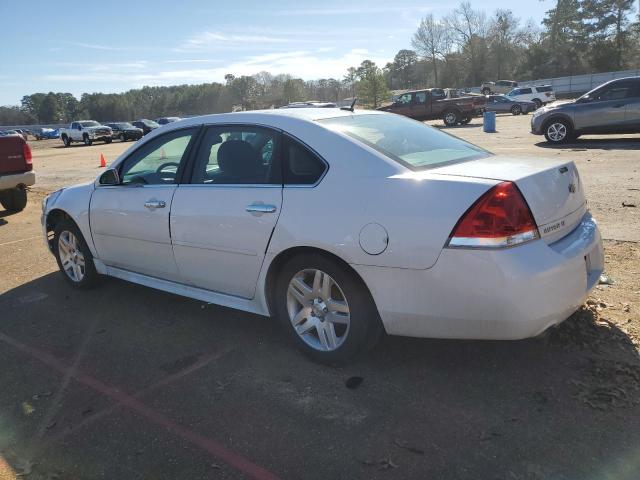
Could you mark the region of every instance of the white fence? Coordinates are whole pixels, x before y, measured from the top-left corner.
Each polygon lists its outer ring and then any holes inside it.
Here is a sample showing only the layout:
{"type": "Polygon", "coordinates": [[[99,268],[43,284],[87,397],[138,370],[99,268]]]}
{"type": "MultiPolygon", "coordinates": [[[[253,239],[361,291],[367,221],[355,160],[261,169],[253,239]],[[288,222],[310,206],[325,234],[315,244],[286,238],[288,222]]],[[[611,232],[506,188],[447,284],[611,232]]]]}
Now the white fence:
{"type": "Polygon", "coordinates": [[[556,94],[573,94],[584,93],[604,83],[617,78],[640,76],[640,69],[633,70],[610,72],[553,78],[519,82],[519,86],[551,85],[556,94]]]}

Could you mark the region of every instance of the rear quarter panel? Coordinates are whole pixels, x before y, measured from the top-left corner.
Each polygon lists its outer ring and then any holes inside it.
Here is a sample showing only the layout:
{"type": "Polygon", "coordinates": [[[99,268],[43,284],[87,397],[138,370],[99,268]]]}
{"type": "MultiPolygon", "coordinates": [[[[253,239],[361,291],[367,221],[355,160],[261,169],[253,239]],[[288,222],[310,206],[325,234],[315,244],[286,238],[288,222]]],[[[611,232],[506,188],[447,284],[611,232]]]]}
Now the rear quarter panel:
{"type": "Polygon", "coordinates": [[[267,252],[274,255],[291,247],[306,246],[319,248],[335,254],[347,262],[354,264],[423,269],[430,268],[436,261],[452,229],[460,217],[479,196],[495,184],[496,180],[448,177],[410,171],[366,146],[361,146],[336,134],[325,131],[326,137],[314,135],[314,145],[310,145],[329,163],[329,170],[321,182],[313,187],[284,187],[281,213],[267,252]],[[370,223],[382,224],[388,235],[388,244],[385,251],[377,255],[367,254],[360,245],[360,231],[370,223]]]}

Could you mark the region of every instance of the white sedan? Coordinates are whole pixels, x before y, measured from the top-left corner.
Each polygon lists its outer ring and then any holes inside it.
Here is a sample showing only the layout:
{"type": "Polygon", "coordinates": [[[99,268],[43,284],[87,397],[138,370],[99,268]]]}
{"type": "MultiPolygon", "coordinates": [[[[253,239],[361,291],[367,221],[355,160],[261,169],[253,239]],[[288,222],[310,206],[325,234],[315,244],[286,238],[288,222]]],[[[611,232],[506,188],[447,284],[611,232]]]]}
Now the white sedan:
{"type": "Polygon", "coordinates": [[[103,274],[200,300],[277,318],[296,344],[317,361],[341,362],[375,343],[381,333],[421,337],[472,339],[520,339],[537,335],[564,320],[581,305],[603,271],[602,243],[597,225],[589,213],[576,167],[572,162],[539,158],[523,159],[495,155],[417,121],[383,112],[304,108],[212,115],[182,120],[157,129],[125,152],[93,183],[69,187],[51,194],[43,203],[43,229],[65,279],[75,287],[90,287],[103,274]]]}

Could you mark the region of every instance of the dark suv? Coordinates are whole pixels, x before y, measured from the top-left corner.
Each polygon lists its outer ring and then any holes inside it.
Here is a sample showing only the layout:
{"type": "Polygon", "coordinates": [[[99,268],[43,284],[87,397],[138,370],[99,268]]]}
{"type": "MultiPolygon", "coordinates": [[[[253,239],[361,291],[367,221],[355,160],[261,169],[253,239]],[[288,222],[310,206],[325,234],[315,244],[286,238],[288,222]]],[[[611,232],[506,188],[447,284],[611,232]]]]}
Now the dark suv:
{"type": "Polygon", "coordinates": [[[148,134],[155,129],[160,127],[160,125],[154,121],[146,119],[142,119],[135,121],[131,122],[133,126],[138,128],[142,130],[144,135],[148,134]]]}
{"type": "Polygon", "coordinates": [[[640,77],[629,77],[610,81],[592,90],[576,100],[571,102],[557,105],[552,105],[536,110],[531,120],[531,130],[533,134],[540,135],[544,134],[549,143],[562,143],[578,137],[583,134],[613,134],[640,133],[640,77]]]}

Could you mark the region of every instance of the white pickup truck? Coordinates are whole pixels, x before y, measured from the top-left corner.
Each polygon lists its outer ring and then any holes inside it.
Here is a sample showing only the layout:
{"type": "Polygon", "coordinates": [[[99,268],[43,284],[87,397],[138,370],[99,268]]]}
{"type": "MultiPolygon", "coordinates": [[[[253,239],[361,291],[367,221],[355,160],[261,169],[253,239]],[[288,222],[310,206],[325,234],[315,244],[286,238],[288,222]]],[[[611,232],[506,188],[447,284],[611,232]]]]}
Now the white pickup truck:
{"type": "Polygon", "coordinates": [[[85,121],[78,121],[72,122],[69,128],[64,128],[60,130],[60,137],[66,147],[70,146],[72,142],[82,142],[87,146],[91,145],[94,141],[103,141],[106,143],[112,143],[112,130],[110,127],[102,125],[96,121],[90,120],[85,121]]]}

